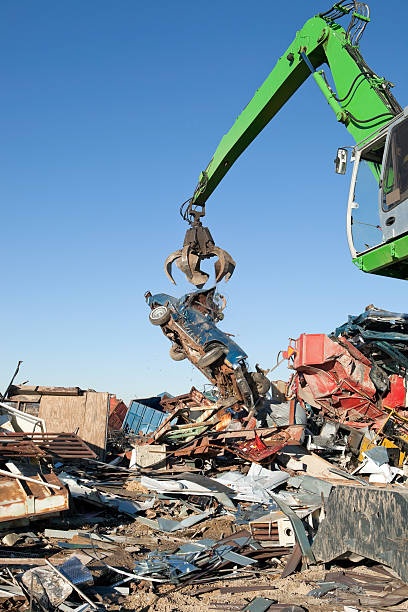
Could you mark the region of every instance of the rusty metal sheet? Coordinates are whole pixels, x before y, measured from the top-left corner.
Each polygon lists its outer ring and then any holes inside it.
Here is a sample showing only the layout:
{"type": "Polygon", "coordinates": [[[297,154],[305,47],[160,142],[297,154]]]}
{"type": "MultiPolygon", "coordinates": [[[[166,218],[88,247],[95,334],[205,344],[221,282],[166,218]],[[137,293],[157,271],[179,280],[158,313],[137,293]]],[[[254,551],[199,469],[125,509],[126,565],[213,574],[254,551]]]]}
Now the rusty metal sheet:
{"type": "MultiPolygon", "coordinates": [[[[279,428],[262,428],[250,430],[225,431],[214,432],[210,431],[205,434],[205,436],[196,438],[190,445],[182,447],[174,452],[174,456],[209,455],[213,456],[226,449],[232,452],[237,449],[238,443],[249,440],[254,441],[257,435],[265,445],[264,454],[264,458],[279,451],[277,445],[290,443],[291,445],[298,444],[304,429],[303,425],[295,425],[279,428]]],[[[258,461],[260,456],[259,454],[257,459],[250,459],[258,461]]],[[[149,443],[153,443],[153,439],[149,443]]]]}
{"type": "Polygon", "coordinates": [[[23,482],[16,478],[0,478],[0,522],[13,520],[35,516],[40,516],[69,509],[69,500],[68,491],[54,474],[37,474],[38,484],[26,481],[23,482]],[[59,490],[48,487],[47,484],[52,484],[60,487],[59,490]]]}
{"type": "Polygon", "coordinates": [[[285,440],[269,446],[265,445],[261,438],[255,433],[255,437],[251,440],[246,440],[240,444],[228,447],[229,450],[244,459],[254,462],[259,463],[267,459],[271,460],[272,457],[288,443],[285,440]]]}
{"type": "Polygon", "coordinates": [[[302,552],[300,546],[297,541],[296,544],[290,556],[287,561],[286,565],[280,577],[285,578],[295,572],[302,560],[302,552]]]}
{"type": "Polygon", "coordinates": [[[3,459],[14,457],[45,457],[46,453],[30,440],[17,440],[11,436],[9,439],[4,439],[2,435],[0,438],[0,457],[3,459]]]}
{"type": "Polygon", "coordinates": [[[55,457],[59,459],[66,459],[89,458],[93,459],[97,456],[82,439],[75,434],[71,433],[20,432],[2,432],[0,435],[0,457],[23,456],[48,456],[55,457]],[[13,448],[14,446],[15,454],[13,454],[13,448]],[[36,454],[33,449],[37,449],[36,454]]]}
{"type": "Polygon", "coordinates": [[[214,402],[205,396],[193,386],[189,393],[183,394],[169,399],[166,395],[160,402],[161,405],[167,413],[172,411],[176,408],[178,404],[182,403],[188,407],[199,406],[213,406],[214,402]]]}

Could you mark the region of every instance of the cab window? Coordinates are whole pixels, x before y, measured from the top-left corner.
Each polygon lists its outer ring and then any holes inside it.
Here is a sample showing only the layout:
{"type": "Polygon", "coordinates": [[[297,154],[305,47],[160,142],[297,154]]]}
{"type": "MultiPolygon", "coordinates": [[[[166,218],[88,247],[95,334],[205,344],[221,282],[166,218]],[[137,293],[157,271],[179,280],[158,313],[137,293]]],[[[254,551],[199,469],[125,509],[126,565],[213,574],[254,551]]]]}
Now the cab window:
{"type": "Polygon", "coordinates": [[[385,212],[390,210],[408,198],[408,118],[395,126],[392,130],[390,138],[383,180],[382,191],[382,207],[385,212]]]}

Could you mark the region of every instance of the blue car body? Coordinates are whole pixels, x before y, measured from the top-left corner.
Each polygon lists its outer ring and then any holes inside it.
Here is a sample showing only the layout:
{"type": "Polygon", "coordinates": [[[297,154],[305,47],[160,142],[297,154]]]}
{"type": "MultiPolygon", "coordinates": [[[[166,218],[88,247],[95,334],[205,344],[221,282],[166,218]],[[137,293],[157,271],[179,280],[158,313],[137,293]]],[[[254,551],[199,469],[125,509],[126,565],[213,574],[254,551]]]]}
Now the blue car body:
{"type": "Polygon", "coordinates": [[[177,322],[194,342],[206,349],[213,343],[221,343],[226,347],[225,362],[235,369],[243,364],[248,357],[244,350],[232,340],[230,336],[222,331],[216,326],[216,322],[220,318],[220,312],[214,300],[215,294],[215,288],[190,293],[178,298],[162,293],[157,294],[147,297],[147,304],[152,308],[159,306],[168,306],[171,312],[172,319],[177,322]],[[207,308],[208,312],[201,312],[207,308]]]}

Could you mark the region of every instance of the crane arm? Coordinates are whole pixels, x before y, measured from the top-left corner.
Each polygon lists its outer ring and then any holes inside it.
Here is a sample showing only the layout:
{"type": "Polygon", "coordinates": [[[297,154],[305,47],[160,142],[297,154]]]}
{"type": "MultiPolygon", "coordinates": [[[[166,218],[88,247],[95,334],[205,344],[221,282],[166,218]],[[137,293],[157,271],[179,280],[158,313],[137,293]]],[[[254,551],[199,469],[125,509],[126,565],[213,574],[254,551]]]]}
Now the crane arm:
{"type": "Polygon", "coordinates": [[[185,203],[181,210],[182,216],[192,226],[187,232],[183,248],[170,256],[166,261],[166,271],[173,283],[169,268],[173,260],[194,284],[201,287],[209,277],[199,269],[200,261],[218,254],[220,260],[216,265],[216,282],[225,276],[227,281],[236,265],[229,254],[215,246],[208,228],[203,227],[200,220],[205,214],[206,201],[238,158],[309,76],[313,77],[339,121],[344,124],[356,142],[360,142],[382,126],[390,122],[402,109],[390,92],[391,83],[375,74],[365,62],[359,51],[358,42],[369,19],[368,7],[362,2],[344,0],[336,3],[333,8],[312,18],[298,31],[294,40],[276,64],[272,71],[222,139],[206,169],[202,172],[192,198],[185,203]],[[324,72],[318,69],[325,63],[330,68],[336,94],[330,86],[324,72]],[[335,20],[350,13],[352,17],[347,32],[335,20]]]}
{"type": "MultiPolygon", "coordinates": [[[[327,17],[319,15],[308,20],[301,30],[297,32],[295,39],[279,60],[272,71],[236,120],[232,127],[222,139],[206,169],[202,172],[192,200],[193,205],[202,206],[237,159],[308,77],[313,77],[336,115],[337,120],[344,124],[355,140],[359,142],[402,110],[389,91],[390,83],[379,77],[368,67],[356,46],[352,44],[346,31],[330,18],[330,11],[327,17]],[[337,92],[336,96],[330,89],[322,73],[317,70],[324,63],[328,64],[337,92]]],[[[362,15],[354,19],[370,19],[362,15]]]]}

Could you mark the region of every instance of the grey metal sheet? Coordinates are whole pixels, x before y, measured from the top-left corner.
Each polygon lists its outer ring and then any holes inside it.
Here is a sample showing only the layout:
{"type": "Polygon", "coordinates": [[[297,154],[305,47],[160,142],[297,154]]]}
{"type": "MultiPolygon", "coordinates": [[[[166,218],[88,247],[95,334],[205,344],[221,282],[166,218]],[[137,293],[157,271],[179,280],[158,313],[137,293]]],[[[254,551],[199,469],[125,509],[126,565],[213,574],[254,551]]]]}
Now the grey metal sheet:
{"type": "Polygon", "coordinates": [[[388,452],[386,448],[382,446],[376,446],[364,452],[364,456],[369,458],[378,466],[382,465],[389,462],[388,452]]]}
{"type": "Polygon", "coordinates": [[[81,562],[79,558],[74,555],[57,568],[65,577],[69,579],[72,584],[77,585],[85,584],[92,585],[93,583],[93,576],[89,569],[81,562]]]}
{"type": "Polygon", "coordinates": [[[328,497],[333,487],[332,484],[315,477],[308,475],[291,477],[288,481],[288,485],[296,488],[300,488],[310,493],[320,494],[323,493],[324,497],[328,497]]]}
{"type": "Polygon", "coordinates": [[[174,558],[174,555],[173,557],[168,559],[168,564],[178,572],[178,573],[183,574],[191,573],[193,571],[197,570],[198,568],[191,564],[181,559],[174,558]]]}
{"type": "Polygon", "coordinates": [[[356,481],[365,486],[371,486],[368,482],[361,478],[355,475],[353,475],[338,468],[333,467],[329,467],[329,471],[334,473],[345,478],[345,479],[352,480],[356,481]]]}
{"type": "Polygon", "coordinates": [[[292,509],[283,502],[276,496],[272,495],[273,498],[276,502],[280,508],[286,515],[290,520],[296,535],[297,540],[301,548],[303,555],[307,557],[311,563],[315,562],[314,554],[313,553],[306,533],[305,528],[301,520],[292,509]]]}
{"type": "Polygon", "coordinates": [[[177,521],[172,520],[168,519],[161,518],[157,519],[157,528],[162,531],[169,532],[175,531],[175,530],[179,528],[180,523],[177,521]]]}
{"type": "Polygon", "coordinates": [[[242,566],[245,566],[253,564],[257,562],[255,559],[250,559],[244,556],[232,551],[233,546],[227,545],[222,545],[215,548],[215,552],[223,558],[223,559],[242,566]]]}
{"type": "Polygon", "coordinates": [[[199,485],[208,489],[211,491],[215,491],[229,495],[234,495],[234,490],[221,483],[214,479],[196,473],[190,472],[184,472],[179,474],[171,476],[174,480],[186,480],[199,485]]]}
{"type": "MultiPolygon", "coordinates": [[[[206,519],[211,515],[211,511],[206,511],[199,514],[187,517],[181,521],[175,521],[173,520],[160,518],[156,521],[152,521],[150,526],[154,529],[158,529],[169,533],[191,527],[199,522],[206,519]]],[[[149,524],[145,521],[141,521],[145,524],[149,524]]]]}
{"type": "Polygon", "coordinates": [[[215,540],[208,539],[195,540],[194,542],[184,544],[179,548],[179,552],[186,553],[190,553],[202,551],[211,548],[216,544],[215,540]]]}
{"type": "Polygon", "coordinates": [[[243,612],[264,612],[276,601],[264,598],[258,597],[253,600],[246,606],[243,608],[243,612]]]}

